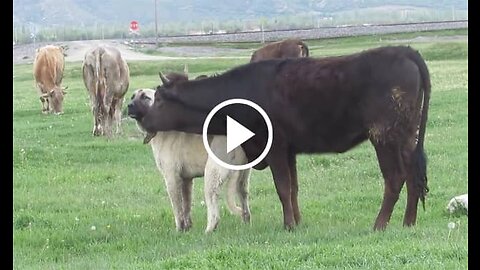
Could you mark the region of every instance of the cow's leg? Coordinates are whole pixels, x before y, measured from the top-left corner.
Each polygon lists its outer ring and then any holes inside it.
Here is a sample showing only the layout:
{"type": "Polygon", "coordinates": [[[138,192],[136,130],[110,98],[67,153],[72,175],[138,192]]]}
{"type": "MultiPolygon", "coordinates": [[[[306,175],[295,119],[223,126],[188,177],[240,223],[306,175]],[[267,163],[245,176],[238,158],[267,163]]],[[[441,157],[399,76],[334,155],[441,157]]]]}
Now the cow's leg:
{"type": "Polygon", "coordinates": [[[115,105],[114,117],[115,133],[115,134],[119,134],[121,131],[121,127],[122,109],[124,99],[122,98],[118,98],[115,105]]]}
{"type": "Polygon", "coordinates": [[[93,109],[94,124],[93,131],[93,135],[96,136],[100,136],[104,135],[105,131],[105,115],[101,106],[102,105],[98,106],[95,106],[93,109]]]}
{"type": "MultiPolygon", "coordinates": [[[[236,181],[237,189],[237,193],[240,200],[241,207],[242,213],[242,219],[245,223],[249,223],[251,215],[249,205],[249,185],[250,169],[239,171],[238,172],[238,180],[236,181]]],[[[229,181],[233,181],[233,178],[232,180],[229,181]]]]}
{"type": "Polygon", "coordinates": [[[183,222],[184,222],[183,226],[184,230],[187,230],[191,228],[192,224],[191,214],[192,196],[193,178],[183,178],[182,184],[183,206],[183,222]]]}
{"type": "Polygon", "coordinates": [[[114,119],[114,112],[116,104],[116,100],[112,92],[106,90],[104,101],[105,110],[104,133],[108,138],[112,138],[114,119]]]}
{"type": "Polygon", "coordinates": [[[411,226],[415,225],[416,221],[417,213],[418,202],[420,197],[420,191],[414,180],[414,175],[409,171],[406,181],[407,189],[407,203],[403,223],[404,226],[411,226]]]}
{"type": "Polygon", "coordinates": [[[278,147],[272,146],[268,158],[268,162],[273,176],[276,189],[278,195],[282,204],[284,219],[284,223],[285,229],[290,230],[294,228],[295,224],[291,199],[291,186],[290,173],[288,159],[288,154],[285,148],[278,147]]]}
{"type": "Polygon", "coordinates": [[[406,164],[407,172],[407,202],[406,209],[404,217],[403,226],[413,226],[416,222],[418,203],[423,191],[428,189],[426,183],[426,162],[423,150],[419,149],[416,149],[416,143],[412,142],[416,140],[412,140],[412,141],[407,149],[412,149],[409,151],[404,151],[403,156],[406,164]]]}
{"type": "Polygon", "coordinates": [[[290,152],[288,156],[289,168],[290,172],[291,186],[291,197],[293,212],[294,218],[297,225],[300,223],[301,217],[300,211],[298,205],[298,181],[297,177],[296,160],[296,155],[292,152],[290,152]]]}
{"type": "Polygon", "coordinates": [[[384,230],[388,224],[395,205],[399,197],[399,195],[405,181],[405,173],[404,166],[399,146],[394,143],[385,143],[382,142],[374,144],[375,148],[381,171],[383,175],[385,185],[382,205],[378,215],[374,226],[374,230],[384,230]]]}
{"type": "Polygon", "coordinates": [[[92,112],[94,120],[93,133],[94,136],[100,136],[104,135],[105,127],[105,112],[103,104],[103,100],[99,99],[95,99],[97,98],[91,96],[92,100],[92,112]]]}
{"type": "Polygon", "coordinates": [[[48,98],[41,97],[39,98],[42,104],[42,113],[44,114],[48,114],[49,112],[49,102],[48,98]]]}
{"type": "Polygon", "coordinates": [[[171,203],[173,211],[175,218],[176,229],[179,231],[184,231],[185,228],[183,227],[184,223],[183,217],[182,196],[182,183],[183,179],[177,175],[173,175],[165,174],[165,179],[167,190],[171,203]]]}
{"type": "Polygon", "coordinates": [[[220,214],[218,202],[218,199],[220,191],[220,187],[222,183],[222,176],[220,171],[214,167],[210,167],[207,165],[206,167],[204,181],[204,190],[205,202],[207,209],[207,226],[204,233],[208,233],[214,231],[218,225],[220,218],[220,214]]]}

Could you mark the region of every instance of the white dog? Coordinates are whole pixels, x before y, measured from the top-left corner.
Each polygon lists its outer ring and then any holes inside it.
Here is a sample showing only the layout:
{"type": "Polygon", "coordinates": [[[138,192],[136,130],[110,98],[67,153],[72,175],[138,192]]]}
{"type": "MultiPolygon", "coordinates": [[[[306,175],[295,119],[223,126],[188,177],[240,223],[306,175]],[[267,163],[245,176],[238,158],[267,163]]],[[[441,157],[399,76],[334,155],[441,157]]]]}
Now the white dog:
{"type": "Polygon", "coordinates": [[[468,212],[468,194],[464,194],[455,197],[451,199],[447,206],[447,210],[451,213],[452,213],[463,208],[464,209],[468,212]]]}
{"type": "MultiPolygon", "coordinates": [[[[250,212],[248,200],[248,192],[250,169],[239,171],[225,169],[209,158],[203,144],[201,135],[172,131],[167,132],[159,132],[153,137],[146,139],[150,141],[157,167],[164,176],[167,190],[172,205],[177,230],[182,231],[188,230],[192,224],[190,212],[191,209],[193,178],[204,176],[205,182],[204,193],[208,219],[205,232],[212,232],[217,226],[220,218],[219,213],[218,198],[221,186],[226,182],[228,183],[227,202],[230,212],[241,216],[244,222],[248,223],[250,219],[250,212]],[[235,194],[240,200],[241,208],[235,205],[235,194]]],[[[155,90],[149,89],[138,89],[134,93],[128,106],[128,115],[139,122],[153,103],[155,90]]],[[[244,164],[248,161],[242,148],[238,147],[223,157],[224,161],[231,164],[244,164]]],[[[210,146],[215,153],[226,153],[226,136],[212,136],[210,146]]],[[[144,130],[138,125],[141,131],[144,130]]]]}

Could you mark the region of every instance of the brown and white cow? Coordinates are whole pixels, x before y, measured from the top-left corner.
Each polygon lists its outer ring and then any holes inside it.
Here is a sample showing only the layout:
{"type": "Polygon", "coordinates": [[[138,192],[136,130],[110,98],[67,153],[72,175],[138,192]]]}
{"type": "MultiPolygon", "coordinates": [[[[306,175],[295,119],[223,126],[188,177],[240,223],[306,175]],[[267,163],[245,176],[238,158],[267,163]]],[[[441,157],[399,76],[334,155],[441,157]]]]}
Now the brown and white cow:
{"type": "Polygon", "coordinates": [[[40,93],[40,100],[42,103],[42,113],[47,113],[52,112],[56,114],[60,114],[63,113],[63,100],[66,93],[65,88],[61,87],[64,69],[64,52],[62,47],[51,45],[47,45],[47,46],[37,49],[33,67],[34,78],[35,78],[37,88],[40,93]]]}
{"type": "Polygon", "coordinates": [[[257,62],[263,60],[279,58],[298,57],[309,57],[309,50],[307,45],[302,41],[298,39],[289,39],[270,43],[257,50],[253,52],[250,62],[257,62]]]}
{"type": "Polygon", "coordinates": [[[126,62],[122,57],[119,51],[115,48],[107,46],[98,46],[86,52],[82,67],[84,83],[89,93],[94,119],[93,135],[98,136],[102,135],[111,136],[113,125],[116,129],[116,133],[120,132],[121,114],[121,110],[125,95],[129,86],[129,68],[126,62]]]}

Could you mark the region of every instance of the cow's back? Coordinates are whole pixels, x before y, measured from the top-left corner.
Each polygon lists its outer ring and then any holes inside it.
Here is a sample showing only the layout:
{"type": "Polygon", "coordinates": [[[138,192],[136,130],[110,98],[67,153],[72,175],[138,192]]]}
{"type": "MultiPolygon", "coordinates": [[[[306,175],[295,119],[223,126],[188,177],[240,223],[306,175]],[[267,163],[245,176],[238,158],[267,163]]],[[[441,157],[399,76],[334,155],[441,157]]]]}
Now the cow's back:
{"type": "Polygon", "coordinates": [[[94,92],[99,91],[96,89],[92,89],[97,83],[109,85],[108,86],[109,91],[113,91],[115,96],[122,97],[128,89],[129,81],[129,69],[127,63],[122,57],[118,49],[107,46],[99,46],[93,49],[92,49],[86,53],[84,61],[84,80],[89,91],[94,92]],[[92,81],[92,84],[87,85],[87,81],[92,81]]]}
{"type": "Polygon", "coordinates": [[[298,39],[289,39],[270,43],[259,49],[255,51],[252,55],[250,62],[256,62],[261,60],[265,60],[278,58],[299,57],[305,57],[309,56],[308,46],[302,41],[298,39]]]}
{"type": "Polygon", "coordinates": [[[34,77],[37,83],[43,87],[39,87],[43,93],[51,90],[56,86],[60,86],[62,82],[65,62],[64,63],[64,58],[63,51],[60,47],[51,45],[46,46],[38,49],[35,58],[33,68],[34,77]]]}
{"type": "Polygon", "coordinates": [[[89,93],[93,114],[94,112],[94,129],[93,134],[97,136],[106,134],[109,137],[112,133],[112,128],[116,126],[117,133],[119,132],[121,120],[121,112],[124,96],[128,90],[129,82],[129,69],[127,63],[122,57],[119,51],[115,48],[107,46],[97,46],[86,53],[82,67],[84,83],[89,93]]]}
{"type": "Polygon", "coordinates": [[[122,57],[118,49],[111,47],[104,47],[104,53],[102,54],[101,61],[102,67],[106,73],[107,84],[115,87],[111,90],[115,91],[114,95],[118,97],[123,97],[126,92],[127,92],[129,83],[129,70],[128,66],[126,62],[122,57]]]}

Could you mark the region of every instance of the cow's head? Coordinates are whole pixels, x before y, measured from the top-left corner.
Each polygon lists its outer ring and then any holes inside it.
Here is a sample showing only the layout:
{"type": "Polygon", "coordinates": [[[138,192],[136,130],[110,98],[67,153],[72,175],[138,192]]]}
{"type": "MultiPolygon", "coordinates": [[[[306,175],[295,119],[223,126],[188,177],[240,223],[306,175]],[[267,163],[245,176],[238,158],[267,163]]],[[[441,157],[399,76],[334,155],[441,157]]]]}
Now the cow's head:
{"type": "Polygon", "coordinates": [[[61,52],[65,58],[67,55],[67,53],[66,53],[69,48],[68,45],[60,45],[59,47],[61,52]]]}
{"type": "Polygon", "coordinates": [[[66,90],[69,87],[65,87],[55,86],[50,92],[42,94],[41,98],[45,99],[48,101],[49,105],[51,111],[56,114],[62,114],[63,112],[63,102],[65,94],[67,93],[66,90]]]}
{"type": "MultiPolygon", "coordinates": [[[[156,90],[161,91],[167,87],[169,88],[173,87],[177,82],[188,81],[188,75],[177,73],[169,73],[166,77],[160,73],[160,78],[164,85],[157,86],[155,90],[151,89],[139,89],[135,90],[127,107],[129,117],[135,119],[140,130],[144,131],[143,120],[148,113],[150,118],[154,115],[159,115],[152,118],[154,118],[159,121],[165,121],[162,119],[172,113],[175,109],[170,105],[165,103],[161,96],[156,94],[156,90]],[[156,109],[151,109],[155,102],[156,109]]],[[[154,137],[156,133],[148,134],[143,143],[148,143],[149,140],[154,137]]],[[[152,123],[151,119],[146,121],[152,123]]]]}
{"type": "MultiPolygon", "coordinates": [[[[143,102],[143,108],[147,107],[146,105],[151,104],[147,110],[133,110],[134,105],[134,101],[131,102],[131,107],[129,104],[129,115],[137,120],[142,129],[148,132],[153,131],[144,141],[145,144],[158,131],[180,130],[185,132],[189,132],[182,130],[186,122],[195,121],[202,118],[201,124],[203,121],[206,115],[196,113],[177,102],[173,102],[164,98],[162,93],[166,91],[175,91],[176,88],[189,80],[186,74],[170,73],[165,76],[161,73],[159,73],[160,79],[163,84],[156,87],[154,94],[153,103],[148,102],[143,102]]],[[[133,95],[133,101],[137,98],[139,94],[133,95]]]]}

